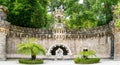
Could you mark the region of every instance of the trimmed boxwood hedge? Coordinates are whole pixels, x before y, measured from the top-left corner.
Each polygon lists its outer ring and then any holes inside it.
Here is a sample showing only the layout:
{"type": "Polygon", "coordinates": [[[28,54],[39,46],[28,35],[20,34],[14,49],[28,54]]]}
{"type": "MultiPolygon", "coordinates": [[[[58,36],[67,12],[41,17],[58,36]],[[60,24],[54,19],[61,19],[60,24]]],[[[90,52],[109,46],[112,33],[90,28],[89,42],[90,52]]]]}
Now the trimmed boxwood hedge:
{"type": "Polygon", "coordinates": [[[19,59],[19,63],[26,64],[43,64],[43,60],[39,59],[34,60],[28,59],[19,59]]]}
{"type": "Polygon", "coordinates": [[[76,64],[88,64],[99,63],[100,59],[101,58],[90,58],[86,59],[82,58],[75,58],[74,61],[76,64]]]}

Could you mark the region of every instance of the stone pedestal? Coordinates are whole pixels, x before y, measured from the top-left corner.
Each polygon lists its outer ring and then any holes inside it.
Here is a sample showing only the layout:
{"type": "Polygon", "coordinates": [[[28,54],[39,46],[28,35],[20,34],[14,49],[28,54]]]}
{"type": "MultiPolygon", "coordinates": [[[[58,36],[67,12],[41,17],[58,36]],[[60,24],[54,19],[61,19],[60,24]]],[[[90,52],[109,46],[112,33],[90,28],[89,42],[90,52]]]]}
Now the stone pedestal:
{"type": "Polygon", "coordinates": [[[114,60],[120,60],[120,31],[115,31],[114,36],[114,60]]]}

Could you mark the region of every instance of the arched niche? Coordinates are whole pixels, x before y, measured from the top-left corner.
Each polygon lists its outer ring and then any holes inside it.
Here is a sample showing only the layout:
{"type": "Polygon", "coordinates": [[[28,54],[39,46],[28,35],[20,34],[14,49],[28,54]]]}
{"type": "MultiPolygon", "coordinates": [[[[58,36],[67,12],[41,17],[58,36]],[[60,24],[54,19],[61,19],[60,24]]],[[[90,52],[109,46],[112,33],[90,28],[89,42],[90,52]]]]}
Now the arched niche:
{"type": "Polygon", "coordinates": [[[47,54],[55,56],[53,55],[56,55],[56,52],[59,48],[60,49],[64,52],[63,53],[62,52],[63,56],[72,55],[70,48],[66,45],[61,43],[62,44],[55,44],[50,47],[47,54]]]}

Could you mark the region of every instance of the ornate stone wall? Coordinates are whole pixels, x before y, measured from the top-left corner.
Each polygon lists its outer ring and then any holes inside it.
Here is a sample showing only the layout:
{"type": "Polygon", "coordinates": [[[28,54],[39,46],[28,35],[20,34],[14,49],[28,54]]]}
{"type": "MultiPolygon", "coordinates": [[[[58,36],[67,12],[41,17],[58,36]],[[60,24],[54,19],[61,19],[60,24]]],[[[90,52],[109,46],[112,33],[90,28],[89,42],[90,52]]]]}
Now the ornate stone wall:
{"type": "MultiPolygon", "coordinates": [[[[42,44],[45,48],[47,53],[48,53],[52,46],[59,44],[61,44],[68,47],[68,49],[70,49],[72,55],[68,55],[69,58],[73,58],[81,51],[85,48],[91,49],[96,51],[97,52],[97,56],[101,58],[111,58],[111,41],[109,35],[108,37],[106,36],[102,36],[104,37],[89,38],[84,39],[80,38],[81,39],[75,38],[74,40],[74,38],[62,40],[58,40],[60,41],[51,38],[51,39],[44,38],[44,39],[39,38],[35,38],[37,39],[37,43],[40,44],[42,44]]],[[[25,37],[20,37],[22,38],[18,37],[8,37],[7,40],[7,52],[8,58],[16,58],[20,57],[20,56],[17,55],[16,45],[21,42],[24,41],[25,41],[25,37]]],[[[46,55],[47,56],[43,58],[50,58],[53,56],[49,55],[50,56],[46,55]]],[[[22,57],[23,57],[22,55],[21,58],[22,57]]]]}
{"type": "Polygon", "coordinates": [[[62,29],[53,29],[49,30],[41,29],[28,28],[22,27],[11,25],[10,27],[9,34],[7,36],[7,54],[8,58],[15,58],[19,57],[17,53],[16,46],[19,43],[25,41],[25,38],[28,37],[33,37],[37,39],[37,43],[40,44],[41,44],[46,48],[46,52],[47,52],[49,56],[46,55],[47,59],[49,57],[51,57],[49,52],[51,52],[48,50],[51,50],[51,46],[56,45],[62,44],[63,46],[67,46],[67,48],[71,51],[71,55],[69,55],[69,58],[73,58],[81,51],[85,48],[91,49],[96,51],[97,52],[97,56],[103,58],[111,58],[111,48],[112,50],[111,42],[112,44],[111,40],[111,36],[112,32],[111,31],[110,24],[106,25],[90,29],[73,30],[61,28],[62,29]]]}
{"type": "Polygon", "coordinates": [[[120,30],[118,29],[114,29],[114,39],[115,37],[114,46],[114,60],[120,60],[120,30]]]}
{"type": "Polygon", "coordinates": [[[10,25],[10,33],[7,35],[11,37],[17,37],[15,36],[20,37],[32,37],[39,38],[40,36],[41,39],[48,38],[59,38],[64,36],[62,35],[61,34],[65,33],[64,37],[66,38],[64,39],[79,38],[80,39],[81,38],[85,39],[87,38],[91,38],[95,37],[93,38],[98,37],[109,36],[113,33],[110,32],[112,32],[109,26],[110,25],[106,25],[90,29],[82,29],[78,30],[64,29],[49,29],[51,30],[41,29],[29,28],[16,26],[12,25],[10,25]],[[58,35],[54,35],[54,33],[58,33],[58,35]]]}
{"type": "MultiPolygon", "coordinates": [[[[57,28],[58,24],[56,27],[55,25],[55,28],[47,30],[48,29],[39,29],[31,28],[21,27],[13,25],[11,25],[6,21],[5,21],[7,17],[7,13],[8,11],[6,7],[2,6],[0,6],[0,60],[6,60],[6,58],[22,58],[20,57],[26,58],[26,56],[25,55],[21,55],[17,53],[17,44],[26,40],[26,38],[30,38],[33,37],[37,39],[37,43],[40,44],[41,44],[45,47],[47,54],[44,58],[52,58],[52,54],[51,56],[50,52],[54,46],[59,45],[65,46],[70,53],[68,56],[68,58],[73,58],[81,51],[85,48],[91,49],[96,51],[98,57],[103,58],[113,58],[113,56],[115,60],[120,60],[120,39],[119,41],[120,35],[120,30],[115,28],[114,27],[114,21],[112,21],[107,25],[100,26],[95,28],[87,29],[74,30],[68,29],[64,29],[66,28],[62,25],[59,25],[61,26],[57,28]]],[[[60,17],[59,16],[63,17],[63,13],[59,13],[60,11],[56,12],[53,13],[56,14],[56,17],[60,17]]],[[[64,21],[60,18],[58,18],[59,21],[64,21]]]]}
{"type": "MultiPolygon", "coordinates": [[[[51,47],[52,46],[56,44],[61,44],[65,46],[67,46],[67,48],[71,51],[71,55],[68,56],[68,58],[73,58],[81,51],[85,48],[91,49],[96,51],[97,52],[97,56],[101,58],[111,58],[111,34],[113,34],[109,31],[111,31],[108,25],[104,26],[102,26],[95,28],[91,29],[77,30],[58,29],[48,30],[40,29],[28,28],[16,26],[12,25],[8,26],[10,24],[4,25],[1,24],[0,39],[0,46],[1,50],[0,51],[1,55],[0,58],[14,58],[25,57],[27,57],[23,55],[19,55],[17,52],[17,50],[16,45],[20,43],[21,42],[25,41],[26,37],[33,37],[37,39],[37,43],[40,44],[42,44],[45,48],[47,53],[48,53],[51,47]],[[9,33],[6,32],[8,32],[9,29],[9,33]],[[7,57],[6,56],[7,53],[7,57]],[[7,34],[7,37],[6,35],[7,34]]],[[[51,58],[51,55],[47,55],[43,58],[51,58]]]]}
{"type": "Polygon", "coordinates": [[[119,33],[115,32],[115,49],[114,49],[113,45],[114,41],[110,40],[112,39],[113,31],[114,30],[111,30],[113,26],[113,22],[111,22],[107,25],[101,26],[95,28],[87,29],[73,30],[69,29],[65,29],[63,26],[59,28],[55,28],[47,30],[48,29],[39,29],[31,28],[21,27],[13,25],[11,25],[7,22],[5,21],[6,19],[6,15],[7,9],[3,7],[0,7],[0,40],[0,59],[5,60],[7,58],[16,58],[23,57],[25,58],[26,56],[18,54],[17,51],[17,44],[26,40],[26,38],[30,38],[33,37],[37,39],[37,43],[40,44],[41,44],[45,47],[47,54],[44,58],[52,58],[52,56],[50,52],[52,50],[52,46],[61,45],[64,47],[66,47],[66,51],[67,49],[70,53],[71,54],[67,55],[67,58],[73,58],[81,51],[85,48],[91,49],[96,51],[97,52],[97,56],[101,58],[110,58],[112,57],[111,52],[113,52],[115,50],[115,54],[114,52],[115,57],[113,58],[118,59],[120,58],[119,55],[120,54],[119,51],[119,33]]]}
{"type": "MultiPolygon", "coordinates": [[[[30,38],[33,37],[37,39],[37,43],[40,44],[41,44],[45,47],[47,54],[49,51],[51,46],[55,45],[56,44],[62,44],[68,48],[71,52],[72,55],[69,55],[68,58],[73,58],[81,51],[85,48],[91,49],[96,51],[97,52],[97,56],[103,58],[111,58],[111,33],[112,35],[109,25],[97,27],[98,28],[87,29],[81,30],[77,30],[61,29],[54,29],[50,30],[40,29],[28,28],[22,27],[11,25],[9,27],[9,23],[8,23],[4,21],[4,22],[2,21],[0,25],[1,26],[0,29],[0,49],[1,47],[0,54],[1,55],[0,58],[3,59],[8,58],[12,58],[27,57],[23,55],[19,55],[17,52],[17,50],[16,45],[20,43],[21,42],[25,41],[25,38],[28,37],[30,38]],[[6,56],[7,53],[7,58],[6,56]]],[[[50,57],[50,58],[52,57],[47,55],[43,58],[47,58],[50,57]]]]}

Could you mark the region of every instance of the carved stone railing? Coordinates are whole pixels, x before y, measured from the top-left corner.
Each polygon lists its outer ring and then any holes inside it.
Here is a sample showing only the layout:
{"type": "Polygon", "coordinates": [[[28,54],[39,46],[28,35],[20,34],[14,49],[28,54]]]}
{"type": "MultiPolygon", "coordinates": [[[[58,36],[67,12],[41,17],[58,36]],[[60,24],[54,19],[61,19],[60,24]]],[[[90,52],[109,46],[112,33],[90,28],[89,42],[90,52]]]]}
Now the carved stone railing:
{"type": "Polygon", "coordinates": [[[110,35],[111,33],[110,25],[99,26],[99,27],[88,29],[75,30],[65,29],[52,29],[54,30],[50,29],[51,30],[43,29],[39,29],[31,28],[21,27],[13,25],[11,25],[10,28],[10,33],[7,35],[13,37],[13,36],[17,37],[15,36],[20,37],[39,37],[43,39],[46,38],[55,38],[53,39],[58,38],[64,37],[64,39],[71,38],[86,38],[97,37],[101,37],[106,35],[110,35]],[[58,34],[60,35],[57,35],[58,34]]]}

